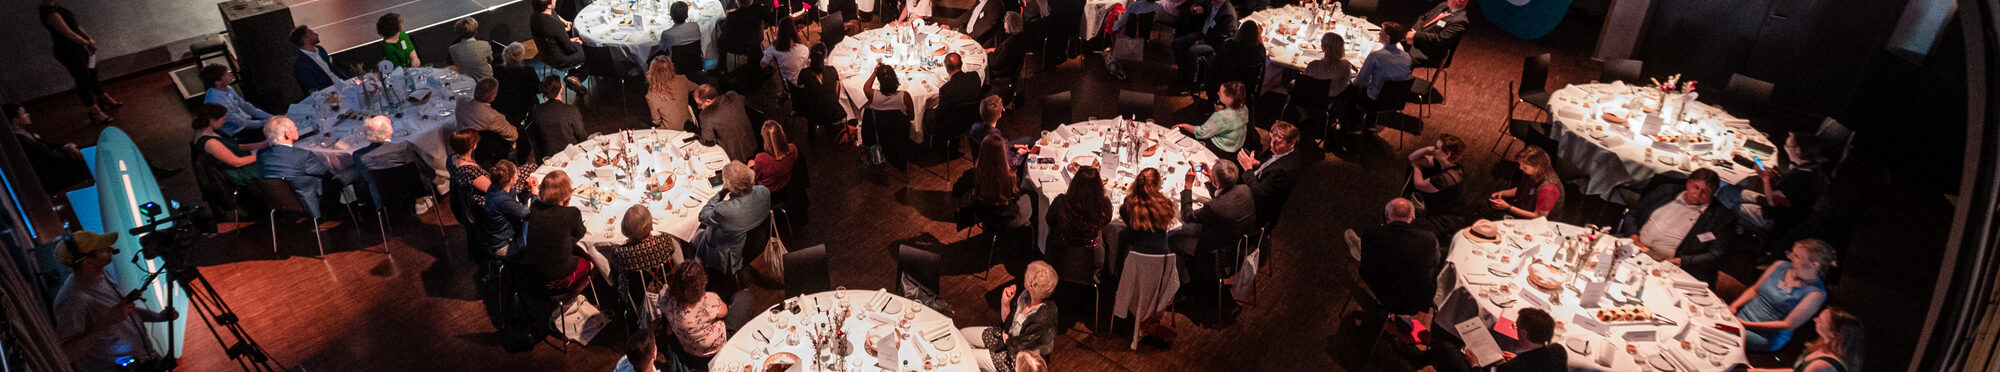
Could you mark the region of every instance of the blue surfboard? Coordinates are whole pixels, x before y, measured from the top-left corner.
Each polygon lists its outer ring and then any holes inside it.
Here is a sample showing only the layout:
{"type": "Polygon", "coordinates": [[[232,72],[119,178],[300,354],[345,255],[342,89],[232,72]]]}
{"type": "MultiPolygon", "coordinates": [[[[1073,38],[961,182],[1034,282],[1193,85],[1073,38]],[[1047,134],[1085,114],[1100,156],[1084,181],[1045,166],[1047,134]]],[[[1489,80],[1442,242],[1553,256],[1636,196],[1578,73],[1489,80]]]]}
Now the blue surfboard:
{"type": "Polygon", "coordinates": [[[138,307],[155,311],[163,310],[169,303],[183,314],[173,322],[145,323],[154,348],[165,356],[178,358],[182,349],[188,312],[186,293],[172,283],[166,275],[150,283],[143,283],[150,272],[161,270],[164,263],[159,259],[142,259],[140,238],[129,233],[131,229],[149,224],[148,217],[140,212],[140,206],[149,202],[164,206],[171,204],[163,195],[147,161],[127,134],[114,126],[102,131],[98,141],[95,166],[96,186],[104,233],[120,235],[114,247],[120,252],[114,256],[109,272],[120,293],[126,293],[145,285],[138,307]]]}

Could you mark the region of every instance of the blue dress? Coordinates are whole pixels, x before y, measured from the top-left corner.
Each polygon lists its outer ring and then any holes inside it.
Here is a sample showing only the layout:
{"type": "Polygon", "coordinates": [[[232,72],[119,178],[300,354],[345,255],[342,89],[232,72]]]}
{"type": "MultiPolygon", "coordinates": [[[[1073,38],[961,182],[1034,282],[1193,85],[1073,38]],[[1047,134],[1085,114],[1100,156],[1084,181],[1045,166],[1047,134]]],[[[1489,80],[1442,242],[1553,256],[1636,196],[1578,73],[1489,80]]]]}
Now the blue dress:
{"type": "MultiPolygon", "coordinates": [[[[1823,284],[1815,283],[1788,289],[1783,288],[1782,281],[1793,267],[1790,261],[1781,261],[1776,263],[1770,276],[1756,287],[1757,295],[1734,315],[1746,322],[1782,321],[1808,295],[1825,292],[1823,284]]],[[[1766,352],[1778,349],[1787,343],[1792,334],[1792,330],[1768,331],[1753,331],[1746,332],[1746,349],[1755,352],[1766,352]]]]}

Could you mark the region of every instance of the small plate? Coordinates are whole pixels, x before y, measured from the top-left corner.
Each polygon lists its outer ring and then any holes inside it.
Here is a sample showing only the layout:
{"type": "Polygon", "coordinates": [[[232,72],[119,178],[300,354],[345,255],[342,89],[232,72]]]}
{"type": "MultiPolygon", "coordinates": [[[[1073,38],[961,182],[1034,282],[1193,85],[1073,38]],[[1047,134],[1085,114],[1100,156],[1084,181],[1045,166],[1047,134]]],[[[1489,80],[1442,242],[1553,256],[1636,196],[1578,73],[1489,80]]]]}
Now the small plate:
{"type": "Polygon", "coordinates": [[[941,351],[952,351],[957,345],[957,337],[953,337],[947,336],[930,343],[938,350],[941,351]]]}
{"type": "Polygon", "coordinates": [[[890,299],[885,305],[884,309],[882,311],[887,314],[897,314],[902,311],[903,305],[900,300],[894,299],[890,299]]]}
{"type": "Polygon", "coordinates": [[[1565,344],[1570,351],[1586,356],[1590,354],[1590,345],[1589,340],[1570,340],[1570,342],[1565,342],[1565,344]]]}
{"type": "Polygon", "coordinates": [[[1677,371],[1678,370],[1677,366],[1667,360],[1664,354],[1657,354],[1647,358],[1647,365],[1651,367],[1656,371],[1669,372],[1677,371]]]}
{"type": "Polygon", "coordinates": [[[1706,351],[1713,355],[1726,355],[1730,353],[1730,348],[1711,340],[1704,339],[1701,347],[1706,351]]]}

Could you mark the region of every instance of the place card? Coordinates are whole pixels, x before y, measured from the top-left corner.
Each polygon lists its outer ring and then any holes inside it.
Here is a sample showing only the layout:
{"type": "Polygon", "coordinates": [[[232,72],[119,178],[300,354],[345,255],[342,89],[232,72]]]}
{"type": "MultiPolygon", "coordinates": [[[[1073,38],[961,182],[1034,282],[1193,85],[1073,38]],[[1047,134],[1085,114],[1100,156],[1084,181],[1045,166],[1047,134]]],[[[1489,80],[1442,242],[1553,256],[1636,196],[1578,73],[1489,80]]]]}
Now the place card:
{"type": "Polygon", "coordinates": [[[1528,291],[1524,290],[1522,291],[1518,291],[1520,297],[1528,301],[1534,308],[1545,309],[1552,308],[1548,301],[1548,300],[1539,295],[1541,292],[1528,291]]]}
{"type": "Polygon", "coordinates": [[[1600,281],[1592,281],[1585,285],[1579,296],[1579,303],[1582,308],[1589,309],[1593,309],[1598,308],[1601,300],[1604,296],[1608,285],[1600,281]]]}
{"type": "Polygon", "coordinates": [[[1610,326],[1585,312],[1580,312],[1574,316],[1571,324],[1596,334],[1602,337],[1610,337],[1610,326]]]}
{"type": "Polygon", "coordinates": [[[1466,350],[1472,353],[1479,360],[1489,364],[1502,360],[1501,350],[1484,325],[1479,319],[1470,319],[1456,324],[1455,328],[1466,345],[1466,350]]]}
{"type": "Polygon", "coordinates": [[[1655,342],[1657,337],[1657,331],[1653,330],[1643,330],[1639,331],[1626,332],[1621,337],[1628,342],[1632,343],[1645,342],[1655,342]]]}

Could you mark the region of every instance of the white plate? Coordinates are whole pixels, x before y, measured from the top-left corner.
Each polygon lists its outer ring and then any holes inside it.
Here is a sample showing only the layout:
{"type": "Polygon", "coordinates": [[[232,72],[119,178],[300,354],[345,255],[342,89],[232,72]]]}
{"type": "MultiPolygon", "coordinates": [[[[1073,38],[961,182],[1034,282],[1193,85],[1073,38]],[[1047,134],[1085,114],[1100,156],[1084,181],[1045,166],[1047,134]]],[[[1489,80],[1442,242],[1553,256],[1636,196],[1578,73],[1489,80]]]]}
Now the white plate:
{"type": "Polygon", "coordinates": [[[1715,341],[1704,339],[1702,343],[1702,348],[1706,351],[1713,355],[1727,355],[1730,351],[1728,347],[1715,342],[1715,341]]]}
{"type": "Polygon", "coordinates": [[[1667,360],[1664,354],[1657,354],[1647,358],[1647,364],[1656,371],[1669,372],[1678,371],[1677,366],[1667,360]]]}
{"type": "Polygon", "coordinates": [[[1586,356],[1590,354],[1589,340],[1571,340],[1568,342],[1564,342],[1570,351],[1586,356]]]}
{"type": "Polygon", "coordinates": [[[896,314],[902,312],[903,305],[900,300],[894,299],[890,299],[885,305],[883,312],[887,314],[896,314]]]}
{"type": "Polygon", "coordinates": [[[1686,298],[1692,303],[1700,306],[1707,307],[1713,306],[1715,303],[1715,299],[1711,297],[1703,296],[1690,296],[1686,298]]]}
{"type": "Polygon", "coordinates": [[[1673,156],[1657,156],[1656,159],[1660,163],[1671,166],[1679,164],[1679,160],[1673,156]]]}
{"type": "Polygon", "coordinates": [[[957,344],[957,337],[947,336],[930,343],[939,351],[949,351],[955,348],[957,344]]]}

